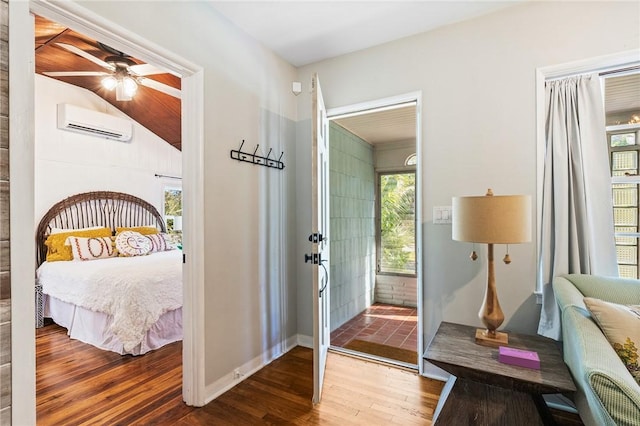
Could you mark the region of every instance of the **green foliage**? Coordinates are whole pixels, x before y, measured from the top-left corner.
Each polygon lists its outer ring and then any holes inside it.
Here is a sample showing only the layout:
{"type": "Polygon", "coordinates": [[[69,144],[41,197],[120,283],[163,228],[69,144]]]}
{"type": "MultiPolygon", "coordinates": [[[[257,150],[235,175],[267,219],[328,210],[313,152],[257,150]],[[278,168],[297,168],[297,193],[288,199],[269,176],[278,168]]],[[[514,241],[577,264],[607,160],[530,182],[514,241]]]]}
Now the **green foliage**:
{"type": "Polygon", "coordinates": [[[381,212],[380,222],[381,230],[382,270],[388,272],[415,273],[415,173],[403,173],[397,174],[381,175],[380,186],[381,198],[380,202],[381,212]]]}
{"type": "MultiPolygon", "coordinates": [[[[165,189],[165,207],[164,211],[166,216],[182,216],[182,193],[181,189],[165,189]]],[[[173,243],[181,247],[182,243],[182,230],[174,230],[174,219],[170,217],[167,221],[167,230],[173,243]]]]}
{"type": "Polygon", "coordinates": [[[635,145],[635,133],[628,133],[626,134],[619,134],[611,136],[611,147],[617,147],[635,145]]]}
{"type": "Polygon", "coordinates": [[[165,215],[174,216],[182,216],[182,191],[179,189],[165,189],[165,215]]]}

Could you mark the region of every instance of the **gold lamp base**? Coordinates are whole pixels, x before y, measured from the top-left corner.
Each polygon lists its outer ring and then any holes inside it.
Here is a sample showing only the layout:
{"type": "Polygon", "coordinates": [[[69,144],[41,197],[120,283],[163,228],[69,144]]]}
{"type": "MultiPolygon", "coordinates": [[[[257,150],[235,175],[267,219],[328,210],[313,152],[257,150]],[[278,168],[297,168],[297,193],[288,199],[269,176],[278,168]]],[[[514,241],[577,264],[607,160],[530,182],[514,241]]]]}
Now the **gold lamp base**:
{"type": "Polygon", "coordinates": [[[475,343],[484,346],[494,347],[505,346],[509,345],[508,344],[508,334],[503,332],[498,332],[496,331],[492,333],[488,330],[484,329],[477,329],[475,336],[475,343]]]}

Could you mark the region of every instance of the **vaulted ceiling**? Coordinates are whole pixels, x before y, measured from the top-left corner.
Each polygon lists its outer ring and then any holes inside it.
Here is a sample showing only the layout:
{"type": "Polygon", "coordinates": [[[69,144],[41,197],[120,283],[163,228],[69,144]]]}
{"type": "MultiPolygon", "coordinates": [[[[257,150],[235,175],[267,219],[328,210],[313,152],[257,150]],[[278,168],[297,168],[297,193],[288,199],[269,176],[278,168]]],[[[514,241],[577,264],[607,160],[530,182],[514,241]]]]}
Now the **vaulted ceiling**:
{"type": "MultiPolygon", "coordinates": [[[[181,87],[181,79],[170,73],[146,75],[144,78],[153,80],[139,85],[136,93],[130,101],[116,101],[116,90],[106,90],[101,83],[104,76],[96,75],[74,76],[47,76],[77,86],[82,87],[95,93],[161,138],[178,149],[181,149],[181,99],[147,86],[165,87],[167,92],[173,88],[179,91],[181,87]]],[[[73,72],[77,71],[96,72],[109,72],[105,67],[79,54],[72,52],[72,46],[102,61],[118,52],[96,41],[47,19],[35,16],[35,67],[36,73],[44,75],[51,72],[73,72]]],[[[135,64],[144,64],[144,62],[129,56],[125,57],[135,64]]]]}

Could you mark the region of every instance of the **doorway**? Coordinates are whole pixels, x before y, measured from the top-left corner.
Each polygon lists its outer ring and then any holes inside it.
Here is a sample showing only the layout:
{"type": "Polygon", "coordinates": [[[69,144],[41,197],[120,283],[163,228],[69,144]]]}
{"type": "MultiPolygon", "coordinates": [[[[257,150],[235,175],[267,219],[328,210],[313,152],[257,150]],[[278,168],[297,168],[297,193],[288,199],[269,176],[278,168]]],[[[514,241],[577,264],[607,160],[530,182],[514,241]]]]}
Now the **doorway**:
{"type": "MultiPolygon", "coordinates": [[[[183,270],[184,296],[183,310],[185,322],[183,345],[183,399],[190,405],[202,405],[204,401],[204,377],[199,361],[203,359],[203,324],[195,320],[202,317],[204,310],[201,294],[204,288],[203,269],[203,237],[189,230],[203,224],[203,188],[200,155],[203,144],[203,102],[203,72],[202,68],[113,24],[92,16],[78,16],[79,10],[74,6],[33,1],[29,3],[15,4],[11,11],[11,42],[10,83],[15,92],[27,96],[10,96],[10,119],[19,124],[10,129],[10,139],[22,141],[12,151],[12,158],[25,158],[23,165],[11,169],[11,178],[18,193],[33,194],[34,163],[28,159],[33,158],[34,142],[32,129],[34,109],[33,101],[34,81],[33,74],[22,72],[33,68],[32,58],[34,46],[33,14],[43,16],[128,52],[148,63],[153,63],[182,77],[182,112],[183,116],[182,139],[190,143],[183,146],[183,171],[184,187],[189,189],[184,198],[185,212],[185,245],[190,248],[183,270]]],[[[35,342],[31,339],[12,339],[12,350],[23,355],[14,359],[12,365],[15,376],[24,378],[14,384],[13,390],[22,397],[13,401],[12,410],[14,422],[29,424],[35,423],[35,364],[35,342]]],[[[16,270],[14,282],[32,282],[35,259],[35,241],[32,234],[35,217],[33,201],[29,196],[12,203],[11,214],[12,226],[20,230],[22,244],[12,247],[12,269],[16,270]]],[[[33,289],[28,286],[12,286],[14,303],[22,307],[21,320],[13,323],[17,335],[28,336],[34,332],[35,308],[33,289]]]]}
{"type": "MultiPolygon", "coordinates": [[[[180,242],[182,221],[180,127],[181,119],[180,78],[108,46],[100,39],[94,39],[35,14],[35,98],[34,124],[35,154],[34,193],[35,215],[38,222],[52,205],[70,196],[89,191],[116,191],[136,196],[151,204],[163,215],[167,231],[166,236],[174,246],[180,242]],[[60,129],[60,112],[56,113],[56,105],[64,105],[84,115],[74,119],[88,125],[105,125],[91,114],[102,113],[105,120],[115,118],[131,126],[130,140],[125,142],[60,129]],[[122,82],[134,84],[131,94],[122,89],[122,82]],[[117,87],[104,87],[109,78],[117,81],[117,87]],[[101,65],[102,70],[86,72],[95,65],[101,65]],[[146,114],[153,114],[153,120],[147,120],[146,114]],[[170,192],[165,187],[170,181],[172,185],[170,192]],[[163,121],[163,128],[154,124],[163,121]]],[[[65,327],[69,338],[81,340],[104,350],[125,351],[109,333],[109,328],[101,322],[98,315],[89,320],[89,313],[79,308],[66,307],[50,297],[42,309],[48,323],[55,322],[65,327]]],[[[43,408],[49,391],[42,383],[57,383],[61,377],[83,368],[77,359],[57,365],[48,358],[36,357],[37,387],[37,416],[65,411],[64,403],[43,408]]],[[[131,353],[142,354],[181,339],[181,326],[153,327],[143,330],[148,334],[131,353]]],[[[43,337],[59,326],[49,324],[35,332],[38,355],[42,348],[49,348],[43,337]]],[[[172,262],[175,266],[176,282],[171,288],[182,294],[180,277],[182,265],[180,252],[176,250],[172,262]]],[[[182,324],[181,310],[176,313],[166,324],[182,324]]],[[[141,357],[131,359],[132,364],[145,363],[141,357]]],[[[111,368],[105,368],[113,378],[117,373],[111,368]]]]}
{"type": "Polygon", "coordinates": [[[420,252],[419,195],[418,187],[419,163],[418,118],[420,94],[412,94],[328,111],[330,127],[331,236],[332,242],[331,285],[331,346],[333,350],[342,351],[419,370],[419,357],[421,342],[420,252]]]}

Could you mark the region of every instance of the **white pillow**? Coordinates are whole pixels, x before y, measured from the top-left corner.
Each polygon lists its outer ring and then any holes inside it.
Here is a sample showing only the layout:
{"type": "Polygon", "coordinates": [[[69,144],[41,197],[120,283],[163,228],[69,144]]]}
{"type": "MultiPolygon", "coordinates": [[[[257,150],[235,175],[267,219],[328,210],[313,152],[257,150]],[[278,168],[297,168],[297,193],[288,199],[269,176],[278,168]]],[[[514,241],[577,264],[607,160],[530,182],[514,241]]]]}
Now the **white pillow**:
{"type": "Polygon", "coordinates": [[[151,250],[151,242],[149,238],[137,232],[129,231],[125,231],[118,234],[115,239],[116,250],[123,256],[137,256],[149,254],[151,250]]]}
{"type": "Polygon", "coordinates": [[[150,253],[171,250],[174,248],[168,240],[168,236],[162,232],[157,234],[153,234],[145,235],[145,237],[149,239],[151,244],[151,248],[150,253]]]}
{"type": "Polygon", "coordinates": [[[94,260],[107,258],[117,256],[117,253],[113,246],[113,243],[111,237],[74,237],[72,236],[67,238],[65,245],[70,245],[73,257],[73,260],[80,261],[94,260]]]}

